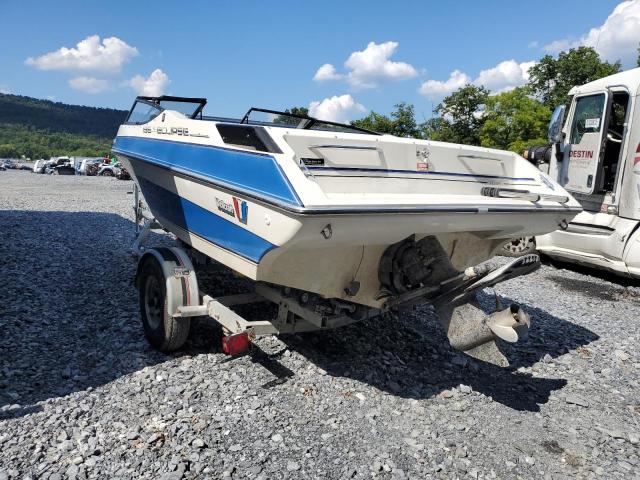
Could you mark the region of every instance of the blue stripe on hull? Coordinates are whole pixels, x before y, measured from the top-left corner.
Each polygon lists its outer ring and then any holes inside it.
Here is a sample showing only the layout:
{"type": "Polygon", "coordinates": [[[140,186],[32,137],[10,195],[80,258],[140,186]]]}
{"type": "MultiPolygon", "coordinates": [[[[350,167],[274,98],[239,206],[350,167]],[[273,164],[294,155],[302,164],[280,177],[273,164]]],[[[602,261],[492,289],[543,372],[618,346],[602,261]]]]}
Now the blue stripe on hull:
{"type": "Polygon", "coordinates": [[[212,146],[173,141],[137,137],[117,136],[112,150],[122,154],[142,159],[166,167],[180,169],[226,183],[261,196],[279,200],[298,206],[302,205],[293,188],[273,157],[266,154],[256,154],[212,146]]]}
{"type": "Polygon", "coordinates": [[[266,240],[239,226],[152,182],[138,176],[137,178],[144,195],[146,201],[153,212],[185,230],[191,232],[212,243],[257,263],[261,260],[263,256],[276,246],[266,240]]]}

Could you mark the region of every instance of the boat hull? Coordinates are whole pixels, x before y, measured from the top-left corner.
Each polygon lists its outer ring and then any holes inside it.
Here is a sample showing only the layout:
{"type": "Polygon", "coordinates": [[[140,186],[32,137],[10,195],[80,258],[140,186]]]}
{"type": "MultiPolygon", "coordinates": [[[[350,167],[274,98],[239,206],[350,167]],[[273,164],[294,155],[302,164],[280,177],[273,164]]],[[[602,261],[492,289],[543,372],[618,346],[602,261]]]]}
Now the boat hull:
{"type": "Polygon", "coordinates": [[[511,152],[382,135],[328,131],[191,118],[171,110],[164,110],[146,123],[126,123],[121,126],[112,148],[139,186],[151,212],[166,229],[201,252],[252,279],[291,287],[374,307],[380,306],[380,261],[388,247],[410,238],[436,237],[454,268],[460,270],[489,259],[508,238],[548,233],[580,212],[580,205],[561,188],[525,160],[511,152]],[[527,198],[501,198],[499,190],[514,193],[527,198]]]}
{"type": "Polygon", "coordinates": [[[317,293],[327,298],[339,298],[374,307],[380,307],[378,271],[381,257],[387,247],[413,235],[418,239],[431,235],[438,238],[455,268],[460,270],[491,258],[508,237],[532,234],[553,228],[568,216],[566,209],[546,210],[525,215],[519,209],[497,206],[490,210],[467,205],[423,206],[387,208],[347,209],[328,211],[283,206],[270,198],[239,192],[226,182],[210,177],[208,181],[201,176],[139,156],[119,154],[120,159],[136,180],[152,213],[164,227],[183,241],[210,257],[254,280],[277,284],[317,293]],[[355,280],[361,285],[357,293],[346,294],[345,287],[355,280]]]}

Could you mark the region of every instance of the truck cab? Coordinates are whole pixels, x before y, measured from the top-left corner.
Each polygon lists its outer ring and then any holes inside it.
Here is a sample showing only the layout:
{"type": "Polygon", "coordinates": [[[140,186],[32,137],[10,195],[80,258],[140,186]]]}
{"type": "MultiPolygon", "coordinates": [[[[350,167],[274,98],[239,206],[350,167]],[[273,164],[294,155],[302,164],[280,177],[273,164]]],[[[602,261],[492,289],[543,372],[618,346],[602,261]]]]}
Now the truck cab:
{"type": "Polygon", "coordinates": [[[580,202],[584,210],[562,229],[536,238],[537,249],[548,256],[606,269],[627,276],[640,277],[640,145],[640,106],[638,102],[640,86],[640,67],[575,87],[569,93],[571,100],[569,107],[559,106],[554,112],[549,128],[549,139],[552,145],[548,161],[540,164],[539,168],[555,179],[580,202]]]}

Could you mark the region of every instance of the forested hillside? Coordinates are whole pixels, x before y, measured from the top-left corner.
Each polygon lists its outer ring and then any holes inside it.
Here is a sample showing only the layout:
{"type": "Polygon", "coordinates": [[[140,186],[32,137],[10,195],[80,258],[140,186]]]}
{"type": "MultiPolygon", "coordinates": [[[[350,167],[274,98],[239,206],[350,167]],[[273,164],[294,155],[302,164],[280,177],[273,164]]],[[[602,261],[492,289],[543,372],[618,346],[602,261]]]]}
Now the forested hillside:
{"type": "Polygon", "coordinates": [[[108,152],[118,127],[122,122],[127,112],[122,110],[71,105],[23,96],[0,94],[0,158],[25,156],[33,159],[61,155],[98,156],[108,152]]]}

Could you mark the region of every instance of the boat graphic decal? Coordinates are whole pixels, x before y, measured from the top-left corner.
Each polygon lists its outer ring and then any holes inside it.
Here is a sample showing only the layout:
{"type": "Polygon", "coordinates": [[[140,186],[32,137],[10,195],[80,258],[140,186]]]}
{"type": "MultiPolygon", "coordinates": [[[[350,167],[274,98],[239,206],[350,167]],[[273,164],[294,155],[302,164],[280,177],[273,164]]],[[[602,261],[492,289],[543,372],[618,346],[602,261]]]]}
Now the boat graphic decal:
{"type": "Polygon", "coordinates": [[[237,197],[233,197],[233,202],[235,213],[236,218],[242,223],[246,225],[248,218],[248,205],[246,201],[238,199],[237,197]]]}
{"type": "Polygon", "coordinates": [[[229,203],[217,197],[215,197],[216,202],[218,210],[232,217],[236,217],[234,207],[229,203]]]}
{"type": "Polygon", "coordinates": [[[234,196],[232,199],[232,204],[225,201],[217,197],[215,197],[217,207],[219,211],[225,214],[238,219],[242,223],[246,225],[248,218],[248,206],[247,202],[238,198],[234,196]]]}

